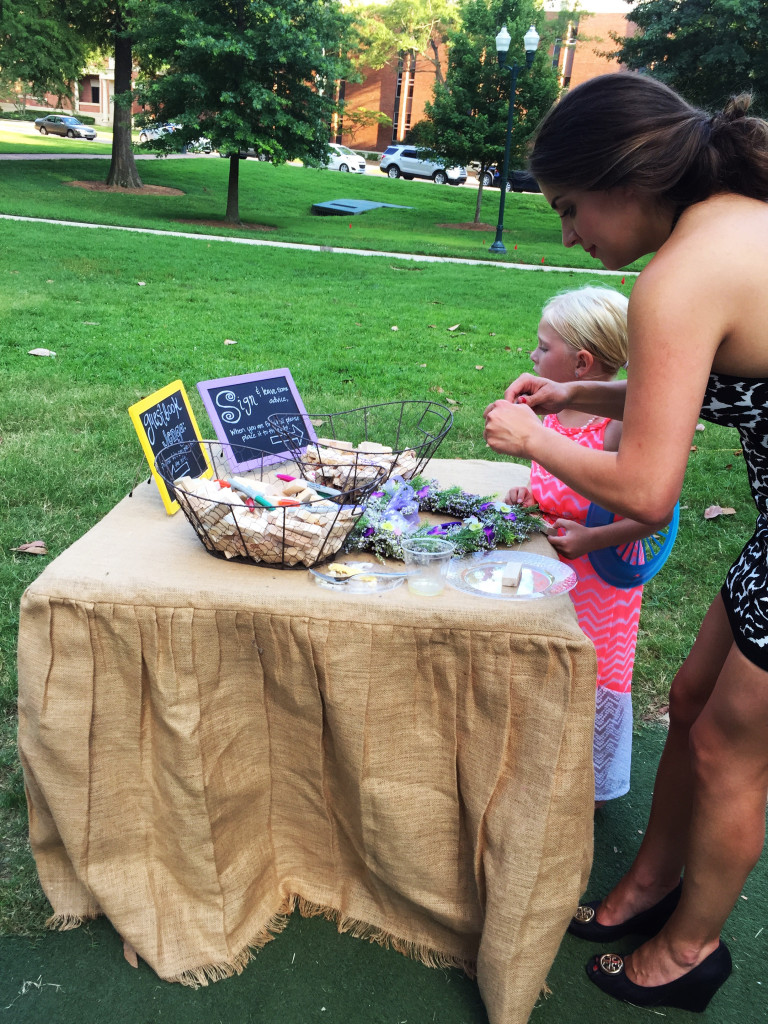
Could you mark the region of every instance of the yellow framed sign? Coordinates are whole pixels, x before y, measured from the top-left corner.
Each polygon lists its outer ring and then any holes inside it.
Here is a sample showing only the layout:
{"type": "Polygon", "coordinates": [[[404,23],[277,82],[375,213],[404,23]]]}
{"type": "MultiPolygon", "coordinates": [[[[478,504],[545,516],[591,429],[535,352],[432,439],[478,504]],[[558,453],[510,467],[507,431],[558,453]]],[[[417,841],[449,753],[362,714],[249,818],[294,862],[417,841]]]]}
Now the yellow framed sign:
{"type": "Polygon", "coordinates": [[[193,477],[211,477],[213,473],[204,445],[200,444],[202,438],[184,386],[181,380],[176,380],[131,406],[128,410],[168,514],[177,512],[180,506],[171,495],[162,477],[156,470],[155,459],[164,448],[175,445],[171,462],[173,479],[186,475],[193,477]]]}

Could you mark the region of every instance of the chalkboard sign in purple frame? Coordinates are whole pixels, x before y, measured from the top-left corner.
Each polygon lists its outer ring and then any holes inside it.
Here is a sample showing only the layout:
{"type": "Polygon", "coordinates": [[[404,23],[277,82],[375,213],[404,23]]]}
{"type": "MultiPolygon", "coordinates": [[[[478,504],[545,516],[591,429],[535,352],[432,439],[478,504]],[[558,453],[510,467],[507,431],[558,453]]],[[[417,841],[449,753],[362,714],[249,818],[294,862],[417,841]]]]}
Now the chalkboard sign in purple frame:
{"type": "Polygon", "coordinates": [[[197,387],[217,436],[223,445],[245,445],[266,453],[264,457],[245,462],[238,461],[233,452],[229,451],[227,457],[233,472],[242,472],[263,464],[279,462],[292,458],[291,452],[285,450],[286,440],[269,423],[268,418],[272,413],[296,414],[296,437],[301,448],[316,440],[316,435],[309,422],[304,406],[289,369],[284,368],[200,382],[197,387]]]}

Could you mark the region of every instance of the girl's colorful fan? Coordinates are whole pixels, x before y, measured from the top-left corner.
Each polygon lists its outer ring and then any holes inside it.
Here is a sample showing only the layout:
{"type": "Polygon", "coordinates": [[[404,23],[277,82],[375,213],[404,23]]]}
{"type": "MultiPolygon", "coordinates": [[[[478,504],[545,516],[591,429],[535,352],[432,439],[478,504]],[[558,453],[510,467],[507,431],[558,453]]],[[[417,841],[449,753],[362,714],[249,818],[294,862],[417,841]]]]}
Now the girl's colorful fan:
{"type": "MultiPolygon", "coordinates": [[[[677,534],[679,522],[679,502],[675,507],[670,523],[665,527],[643,539],[615,547],[609,547],[587,553],[593,568],[604,581],[616,587],[626,589],[644,584],[657,574],[669,556],[677,534]]],[[[585,524],[590,527],[607,525],[614,521],[615,514],[592,502],[589,507],[585,524]]]]}

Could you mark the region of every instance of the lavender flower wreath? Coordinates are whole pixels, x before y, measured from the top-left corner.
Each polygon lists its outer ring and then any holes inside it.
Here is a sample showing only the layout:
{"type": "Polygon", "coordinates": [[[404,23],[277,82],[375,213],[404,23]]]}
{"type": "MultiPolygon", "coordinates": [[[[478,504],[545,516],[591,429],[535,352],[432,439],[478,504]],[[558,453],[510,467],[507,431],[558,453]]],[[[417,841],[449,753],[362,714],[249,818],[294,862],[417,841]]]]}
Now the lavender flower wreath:
{"type": "Polygon", "coordinates": [[[540,530],[541,520],[534,510],[501,502],[493,495],[480,496],[465,492],[458,486],[441,490],[437,481],[415,476],[409,483],[399,476],[392,476],[380,491],[373,492],[362,515],[344,545],[344,551],[370,551],[380,558],[403,560],[402,541],[404,537],[433,535],[444,537],[454,544],[457,555],[462,556],[476,552],[519,543],[540,530]],[[420,522],[419,511],[461,516],[459,520],[431,527],[420,522]]]}

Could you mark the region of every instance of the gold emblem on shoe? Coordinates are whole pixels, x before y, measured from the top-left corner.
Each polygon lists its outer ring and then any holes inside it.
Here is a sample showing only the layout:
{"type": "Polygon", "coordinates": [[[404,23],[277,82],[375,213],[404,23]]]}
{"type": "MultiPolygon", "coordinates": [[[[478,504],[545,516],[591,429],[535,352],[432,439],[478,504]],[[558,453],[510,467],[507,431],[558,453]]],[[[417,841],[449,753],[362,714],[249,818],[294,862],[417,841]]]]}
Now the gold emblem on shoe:
{"type": "Polygon", "coordinates": [[[616,954],[608,953],[601,956],[599,962],[600,970],[607,975],[615,975],[620,974],[623,970],[624,965],[622,957],[616,954]]]}
{"type": "Polygon", "coordinates": [[[595,909],[587,905],[579,905],[573,918],[578,922],[583,924],[591,922],[595,916],[595,909]]]}

